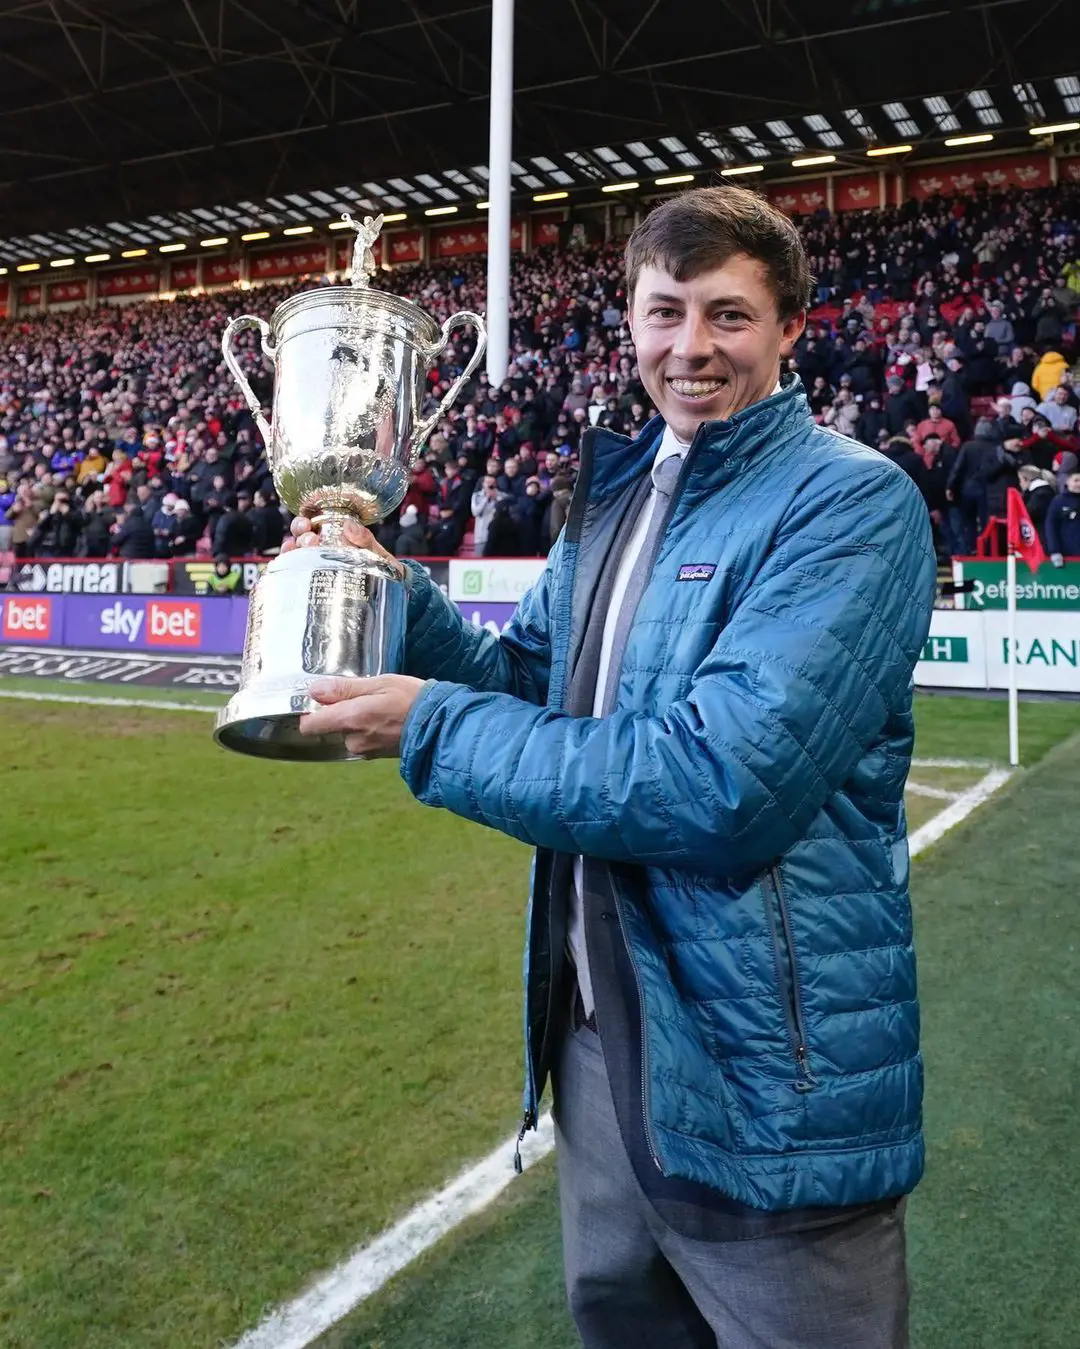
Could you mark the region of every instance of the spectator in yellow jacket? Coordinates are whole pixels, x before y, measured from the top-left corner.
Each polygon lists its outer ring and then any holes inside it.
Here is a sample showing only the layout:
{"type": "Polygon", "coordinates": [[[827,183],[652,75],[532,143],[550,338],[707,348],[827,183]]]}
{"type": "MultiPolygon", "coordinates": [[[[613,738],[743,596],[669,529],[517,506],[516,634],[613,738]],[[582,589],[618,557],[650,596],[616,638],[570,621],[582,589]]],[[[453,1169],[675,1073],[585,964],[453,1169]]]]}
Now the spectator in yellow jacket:
{"type": "Polygon", "coordinates": [[[77,474],[77,482],[80,486],[87,481],[97,480],[107,467],[107,461],[104,456],[97,448],[91,448],[78,467],[77,474]]]}
{"type": "Polygon", "coordinates": [[[1061,376],[1068,368],[1067,362],[1061,353],[1055,350],[1049,350],[1044,353],[1034,371],[1031,382],[1037,391],[1041,401],[1045,401],[1060,382],[1061,376]]]}

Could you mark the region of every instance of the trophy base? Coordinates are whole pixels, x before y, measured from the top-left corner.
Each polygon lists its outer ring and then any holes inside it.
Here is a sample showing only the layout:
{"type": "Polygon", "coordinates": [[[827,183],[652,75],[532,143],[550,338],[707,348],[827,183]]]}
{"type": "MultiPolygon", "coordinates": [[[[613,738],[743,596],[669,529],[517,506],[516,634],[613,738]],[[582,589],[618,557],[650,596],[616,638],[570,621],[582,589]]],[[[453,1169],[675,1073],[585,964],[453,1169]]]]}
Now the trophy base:
{"type": "Polygon", "coordinates": [[[361,759],[365,756],[349,752],[342,734],[305,735],[299,730],[302,713],[316,710],[319,704],[303,694],[249,694],[242,692],[234,696],[215,719],[214,738],[223,748],[256,757],[293,762],[325,762],[361,759]]]}
{"type": "Polygon", "coordinates": [[[364,757],[349,751],[342,733],[311,736],[300,733],[300,717],[318,707],[307,690],[318,679],[337,677],[365,678],[399,671],[404,660],[407,592],[391,567],[375,554],[347,545],[296,548],[272,560],[251,595],[240,688],[216,717],[213,739],[224,748],[256,757],[297,762],[346,761],[364,757]]]}

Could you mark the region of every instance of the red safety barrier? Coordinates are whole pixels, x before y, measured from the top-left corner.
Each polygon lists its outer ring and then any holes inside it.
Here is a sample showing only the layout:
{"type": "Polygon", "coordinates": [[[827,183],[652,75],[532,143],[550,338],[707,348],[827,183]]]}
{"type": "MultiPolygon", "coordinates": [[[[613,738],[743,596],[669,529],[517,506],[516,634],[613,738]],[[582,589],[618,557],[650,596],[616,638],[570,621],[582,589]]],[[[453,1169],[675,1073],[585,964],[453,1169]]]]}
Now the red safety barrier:
{"type": "Polygon", "coordinates": [[[976,542],[976,558],[983,560],[999,560],[1006,556],[1007,521],[1001,517],[992,516],[976,542]]]}

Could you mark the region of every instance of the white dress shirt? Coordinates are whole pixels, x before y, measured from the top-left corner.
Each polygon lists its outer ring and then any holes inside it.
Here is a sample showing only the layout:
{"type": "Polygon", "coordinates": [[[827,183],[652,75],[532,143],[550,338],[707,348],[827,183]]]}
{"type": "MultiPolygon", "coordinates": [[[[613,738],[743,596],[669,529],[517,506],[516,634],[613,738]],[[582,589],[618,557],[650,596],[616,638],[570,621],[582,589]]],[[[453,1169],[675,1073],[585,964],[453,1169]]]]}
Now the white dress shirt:
{"type": "MultiPolygon", "coordinates": [[[[619,564],[611,594],[603,632],[592,711],[594,717],[602,717],[612,649],[619,617],[629,580],[637,564],[658,500],[655,486],[639,514],[619,564]]],[[[595,1007],[586,947],[582,897],[583,893],[583,857],[577,856],[574,862],[571,901],[567,932],[567,945],[577,971],[577,979],[586,1016],[591,1015],[595,1007]]],[[[676,438],[670,426],[666,426],[653,462],[652,474],[655,485],[658,464],[673,456],[684,457],[689,447],[676,438]]],[[[778,379],[770,397],[781,391],[781,383],[778,379]]]]}

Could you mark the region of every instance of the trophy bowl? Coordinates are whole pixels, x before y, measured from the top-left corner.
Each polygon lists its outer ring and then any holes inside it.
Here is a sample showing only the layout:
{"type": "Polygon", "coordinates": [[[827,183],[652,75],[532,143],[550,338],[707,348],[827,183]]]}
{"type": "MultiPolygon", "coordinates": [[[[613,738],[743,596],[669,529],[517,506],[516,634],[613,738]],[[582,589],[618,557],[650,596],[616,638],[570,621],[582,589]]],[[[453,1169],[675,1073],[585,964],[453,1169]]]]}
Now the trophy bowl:
{"type": "Polygon", "coordinates": [[[367,287],[375,263],[371,246],[383,222],[381,217],[358,226],[351,286],[330,286],[294,295],[277,308],[269,322],[248,314],[232,320],[221,337],[224,360],[240,387],[262,435],[276,489],[290,513],[308,517],[320,535],[318,545],[288,550],[272,560],[252,592],[239,689],[216,719],[214,739],[228,749],[267,758],[310,761],[352,759],[342,735],[304,736],[299,731],[300,716],[316,707],[307,690],[315,679],[328,676],[368,677],[400,670],[403,662],[407,600],[405,586],[382,557],[348,543],[343,528],[350,518],[370,527],[387,516],[404,499],[415,457],[482,360],[486,336],[482,318],[462,310],[441,325],[411,301],[367,287]],[[429,371],[457,327],[474,326],[479,338],[470,361],[431,415],[420,417],[429,371]],[[258,329],[263,353],[276,372],[269,425],[232,349],[233,337],[245,329],[258,329]]]}

